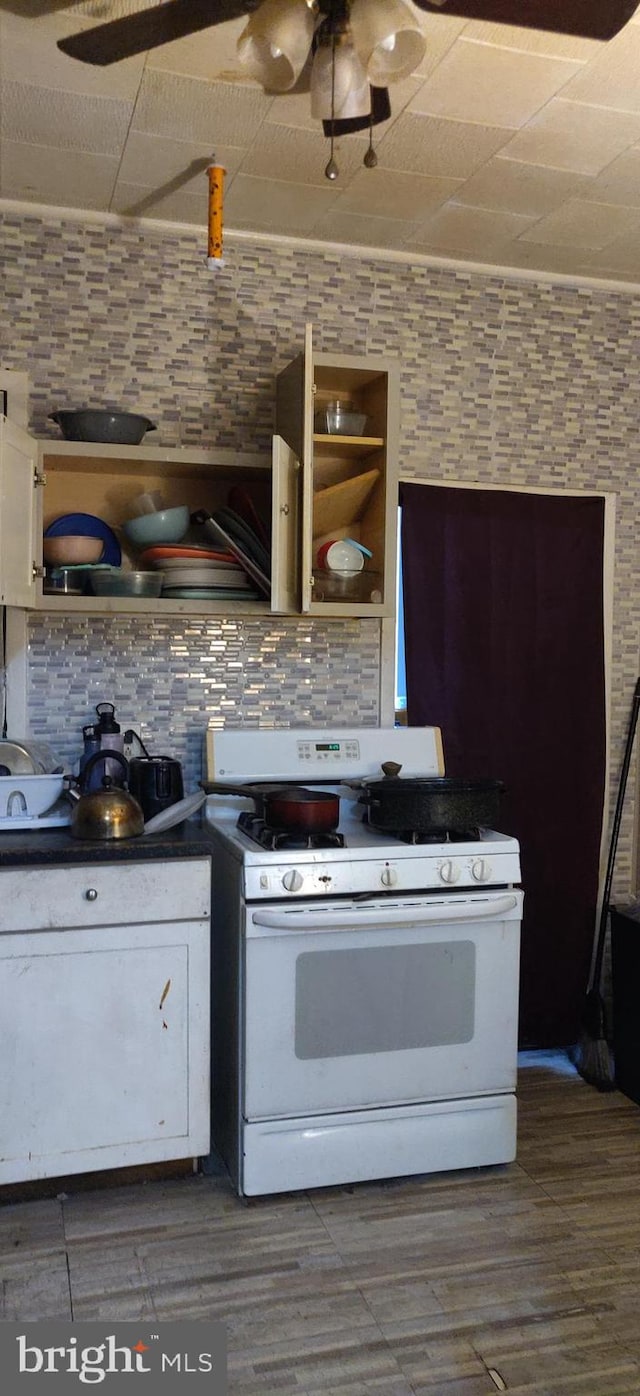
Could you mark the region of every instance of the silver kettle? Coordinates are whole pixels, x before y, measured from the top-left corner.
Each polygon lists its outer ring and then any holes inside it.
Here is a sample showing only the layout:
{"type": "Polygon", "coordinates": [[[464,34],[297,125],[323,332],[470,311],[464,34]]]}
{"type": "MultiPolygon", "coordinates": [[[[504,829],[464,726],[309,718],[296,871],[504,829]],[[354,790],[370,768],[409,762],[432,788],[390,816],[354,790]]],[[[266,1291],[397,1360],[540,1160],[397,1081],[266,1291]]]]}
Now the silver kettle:
{"type": "Polygon", "coordinates": [[[101,790],[89,790],[89,782],[92,771],[98,763],[115,762],[121,765],[125,779],[129,770],[125,758],[115,751],[93,753],[84,766],[78,787],[68,789],[67,794],[73,805],[70,828],[73,837],[89,840],[110,840],[134,837],[143,834],[144,818],[140,804],[126,789],[116,786],[111,775],[104,775],[101,790]]]}

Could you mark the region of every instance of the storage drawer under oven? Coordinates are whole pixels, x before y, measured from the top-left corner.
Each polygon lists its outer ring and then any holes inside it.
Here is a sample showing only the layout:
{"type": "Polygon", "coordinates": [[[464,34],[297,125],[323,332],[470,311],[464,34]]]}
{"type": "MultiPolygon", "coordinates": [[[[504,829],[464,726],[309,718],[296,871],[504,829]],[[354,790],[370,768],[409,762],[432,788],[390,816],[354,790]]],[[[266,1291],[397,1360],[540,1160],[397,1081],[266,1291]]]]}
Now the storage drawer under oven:
{"type": "Polygon", "coordinates": [[[244,1116],[248,1121],[512,1091],[516,1083],[519,951],[522,892],[509,890],[494,893],[370,901],[313,902],[247,908],[244,947],[244,1116]]]}

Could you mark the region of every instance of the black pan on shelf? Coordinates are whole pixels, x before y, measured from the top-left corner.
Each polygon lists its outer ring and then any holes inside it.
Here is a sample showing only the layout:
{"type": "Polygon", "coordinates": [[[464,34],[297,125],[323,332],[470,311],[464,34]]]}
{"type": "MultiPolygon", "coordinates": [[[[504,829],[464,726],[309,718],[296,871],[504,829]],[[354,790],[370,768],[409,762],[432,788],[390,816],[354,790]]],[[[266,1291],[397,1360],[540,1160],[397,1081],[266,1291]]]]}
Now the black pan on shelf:
{"type": "Polygon", "coordinates": [[[254,581],[261,594],[268,598],[271,597],[270,566],[268,557],[266,569],[258,564],[251,548],[247,552],[247,547],[239,542],[219,520],[219,510],[214,516],[203,510],[198,510],[190,516],[192,524],[200,525],[209,538],[218,544],[222,544],[239,561],[249,577],[254,581]]]}
{"type": "Polygon", "coordinates": [[[246,522],[231,508],[222,506],[215,511],[214,517],[237,541],[254,559],[264,572],[268,572],[270,568],[270,550],[266,548],[250,525],[246,522]]]}

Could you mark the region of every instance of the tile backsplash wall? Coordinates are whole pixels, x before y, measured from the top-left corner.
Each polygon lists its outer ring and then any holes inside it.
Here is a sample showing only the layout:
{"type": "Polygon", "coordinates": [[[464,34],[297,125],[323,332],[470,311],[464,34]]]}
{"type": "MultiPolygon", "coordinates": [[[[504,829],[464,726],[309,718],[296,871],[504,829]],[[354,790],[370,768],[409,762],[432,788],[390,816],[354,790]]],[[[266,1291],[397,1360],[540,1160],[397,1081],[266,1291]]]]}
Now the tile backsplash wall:
{"type": "Polygon", "coordinates": [[[95,703],[113,701],[122,730],[133,727],[152,754],[177,756],[183,763],[186,792],[195,789],[200,778],[206,726],[269,726],[376,725],[378,721],[379,632],[376,621],[321,623],[283,619],[143,619],[135,616],[73,617],[38,615],[29,620],[28,703],[30,735],[48,741],[67,768],[76,770],[82,746],[82,726],[95,717],[95,703]]]}
{"type": "MultiPolygon", "coordinates": [[[[143,411],[157,423],[156,442],[268,450],[273,424],[275,374],[302,348],[305,320],[314,322],[315,342],[322,352],[395,355],[401,364],[401,472],[408,477],[612,491],[618,494],[614,607],[612,753],[622,749],[638,662],[640,623],[638,472],[640,465],[637,389],[640,301],[632,289],[552,284],[440,265],[350,254],[225,235],[225,267],[214,275],[206,269],[201,233],[192,229],[7,209],[0,210],[0,364],[30,372],[30,425],[38,435],[58,435],[47,414],[56,408],[101,405],[143,411]]],[[[41,615],[29,621],[27,712],[33,732],[66,730],[70,709],[75,727],[90,718],[93,702],[108,696],[116,669],[127,721],[143,716],[155,745],[187,743],[190,769],[195,767],[194,734],[210,721],[243,723],[333,720],[335,715],[375,722],[378,713],[379,629],[376,623],[252,620],[238,627],[196,622],[189,630],[189,665],[185,665],[184,625],[130,618],[104,633],[94,616],[64,627],[65,650],[73,657],[67,673],[59,670],[60,619],[41,615]],[[181,704],[181,735],[172,730],[181,704]]],[[[617,866],[629,869],[633,794],[630,788],[617,866]]]]}

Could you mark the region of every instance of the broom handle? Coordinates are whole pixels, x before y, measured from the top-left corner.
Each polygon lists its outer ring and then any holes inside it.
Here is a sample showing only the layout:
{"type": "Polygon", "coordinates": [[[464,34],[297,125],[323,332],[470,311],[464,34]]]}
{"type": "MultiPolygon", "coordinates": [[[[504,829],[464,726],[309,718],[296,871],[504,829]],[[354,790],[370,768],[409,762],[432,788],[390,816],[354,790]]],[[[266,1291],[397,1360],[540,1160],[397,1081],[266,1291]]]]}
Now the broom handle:
{"type": "Polygon", "coordinates": [[[615,809],[605,880],[592,978],[592,988],[598,988],[601,979],[607,923],[615,857],[634,740],[640,706],[640,677],[636,682],[629,725],[615,809]]]}

